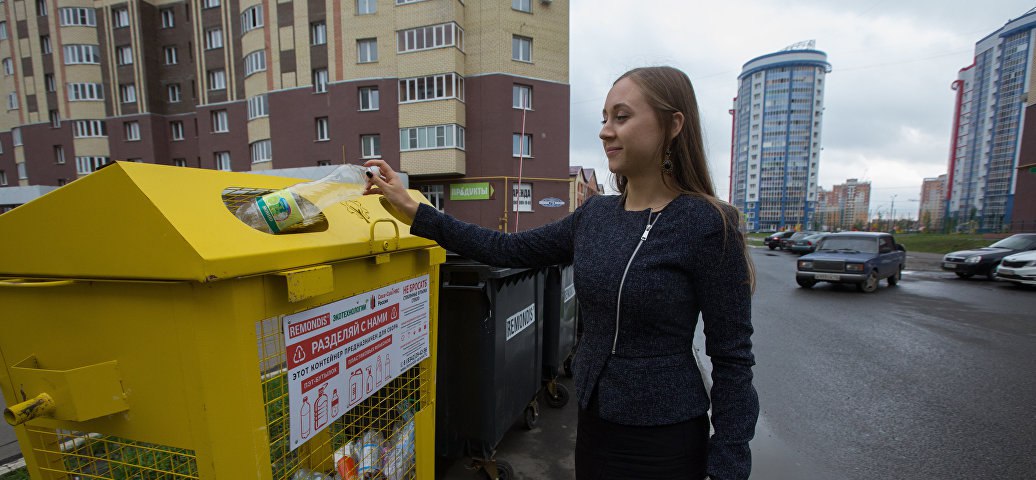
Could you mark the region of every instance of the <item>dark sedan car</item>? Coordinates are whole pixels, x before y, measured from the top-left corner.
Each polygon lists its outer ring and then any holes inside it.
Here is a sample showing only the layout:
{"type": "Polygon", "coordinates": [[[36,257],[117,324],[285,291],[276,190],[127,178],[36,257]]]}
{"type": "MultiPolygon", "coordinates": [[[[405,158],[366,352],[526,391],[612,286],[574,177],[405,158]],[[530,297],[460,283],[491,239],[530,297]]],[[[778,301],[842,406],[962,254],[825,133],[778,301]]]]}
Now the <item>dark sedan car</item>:
{"type": "Polygon", "coordinates": [[[801,255],[812,253],[823,238],[830,234],[826,233],[815,233],[817,234],[810,235],[795,241],[790,248],[793,253],[798,253],[801,255]]]}
{"type": "Polygon", "coordinates": [[[767,236],[764,240],[764,245],[768,247],[771,250],[773,250],[781,247],[782,240],[786,239],[792,236],[796,232],[792,231],[784,231],[782,232],[777,232],[771,235],[767,236]]]}
{"type": "Polygon", "coordinates": [[[1025,251],[1036,250],[1036,233],[1026,233],[1009,236],[989,246],[971,250],[959,251],[946,254],[943,259],[942,270],[951,271],[961,278],[967,278],[977,275],[983,275],[991,280],[995,279],[995,272],[996,268],[1004,257],[1025,251]]]}
{"type": "Polygon", "coordinates": [[[798,241],[815,234],[819,232],[809,231],[799,231],[801,232],[796,232],[788,238],[782,240],[780,248],[787,251],[791,251],[793,245],[798,241]]]}

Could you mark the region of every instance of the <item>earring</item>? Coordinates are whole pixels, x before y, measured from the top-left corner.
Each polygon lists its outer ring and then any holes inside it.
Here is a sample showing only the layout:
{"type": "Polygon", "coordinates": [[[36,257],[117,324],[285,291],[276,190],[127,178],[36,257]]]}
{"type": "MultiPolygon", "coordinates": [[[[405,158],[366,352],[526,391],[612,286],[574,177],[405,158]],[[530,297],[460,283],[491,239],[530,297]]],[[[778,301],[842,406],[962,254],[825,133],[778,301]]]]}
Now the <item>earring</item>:
{"type": "Polygon", "coordinates": [[[667,147],[666,152],[665,150],[664,158],[661,165],[662,169],[665,174],[672,175],[673,171],[673,164],[671,158],[671,147],[667,147]]]}

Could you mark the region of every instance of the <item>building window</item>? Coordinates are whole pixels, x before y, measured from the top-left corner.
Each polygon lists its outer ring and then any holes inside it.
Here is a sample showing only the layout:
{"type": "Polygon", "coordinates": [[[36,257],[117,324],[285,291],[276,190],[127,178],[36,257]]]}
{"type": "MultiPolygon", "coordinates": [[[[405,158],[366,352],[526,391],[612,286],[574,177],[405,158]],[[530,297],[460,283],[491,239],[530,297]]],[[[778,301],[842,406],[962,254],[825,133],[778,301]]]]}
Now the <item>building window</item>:
{"type": "Polygon", "coordinates": [[[261,5],[256,5],[245,10],[241,16],[242,34],[257,28],[263,27],[263,13],[261,5]]]}
{"type": "Polygon", "coordinates": [[[325,141],[329,140],[328,117],[320,117],[315,119],[315,137],[316,141],[325,141]]]}
{"type": "Polygon", "coordinates": [[[216,27],[205,30],[205,48],[209,50],[214,49],[222,48],[223,44],[222,27],[216,27]]]}
{"type": "Polygon", "coordinates": [[[266,61],[265,50],[259,50],[248,54],[245,58],[245,73],[246,77],[258,72],[266,70],[266,61]]]}
{"type": "Polygon", "coordinates": [[[203,0],[203,9],[214,8],[219,7],[220,5],[220,0],[203,0]]]}
{"type": "Polygon", "coordinates": [[[445,195],[444,191],[445,189],[443,185],[420,185],[419,190],[438,211],[443,211],[444,205],[445,195]]]}
{"type": "Polygon", "coordinates": [[[120,92],[120,99],[122,103],[131,103],[136,101],[135,84],[125,84],[119,86],[120,92]]]}
{"type": "Polygon", "coordinates": [[[40,37],[41,53],[45,55],[52,54],[52,47],[50,37],[49,35],[41,35],[40,37]]]}
{"type": "Polygon", "coordinates": [[[380,106],[379,91],[378,87],[360,87],[359,91],[360,111],[374,111],[379,110],[380,106]]]}
{"type": "Polygon", "coordinates": [[[528,134],[522,135],[518,133],[514,133],[512,143],[512,156],[517,157],[522,156],[528,158],[533,157],[532,152],[532,135],[528,134]],[[522,140],[524,136],[524,142],[522,140]]]}
{"type": "Polygon", "coordinates": [[[258,163],[270,161],[272,160],[272,149],[271,140],[267,139],[254,142],[250,145],[250,150],[252,163],[258,163]]]}
{"type": "Polygon", "coordinates": [[[401,151],[452,148],[464,149],[464,128],[455,124],[440,125],[406,128],[400,129],[400,147],[401,151]]]}
{"type": "Polygon", "coordinates": [[[212,130],[215,133],[224,133],[229,132],[228,119],[228,115],[226,110],[215,110],[211,112],[212,130]]]}
{"type": "Polygon", "coordinates": [[[65,155],[64,153],[63,146],[59,145],[55,145],[53,148],[54,151],[55,161],[56,164],[60,164],[62,165],[66,163],[65,155]]]}
{"type": "Polygon", "coordinates": [[[212,91],[225,89],[225,73],[223,69],[209,70],[207,74],[208,86],[208,90],[212,91]]]}
{"type": "Polygon", "coordinates": [[[140,141],[140,126],[138,121],[130,121],[125,123],[124,124],[125,141],[140,141]]]}
{"type": "Polygon", "coordinates": [[[46,0],[36,0],[36,10],[37,16],[43,17],[48,15],[48,11],[47,7],[46,0]]]}
{"type": "Polygon", "coordinates": [[[267,94],[259,94],[248,99],[247,110],[248,108],[248,118],[249,120],[262,117],[268,117],[268,101],[267,94]]]}
{"type": "Polygon", "coordinates": [[[380,143],[380,134],[374,134],[372,135],[361,135],[361,146],[362,158],[368,159],[371,158],[381,158],[380,143]]]}
{"type": "Polygon", "coordinates": [[[110,159],[109,157],[99,156],[77,156],[76,159],[77,173],[80,175],[85,175],[93,172],[105,165],[109,163],[110,159]]]}
{"type": "Polygon", "coordinates": [[[45,87],[47,92],[56,92],[56,83],[53,74],[44,74],[45,87]]]}
{"type": "Polygon", "coordinates": [[[0,171],[0,186],[7,186],[8,184],[7,176],[5,171],[1,170],[0,171]]]}
{"type": "Polygon", "coordinates": [[[532,183],[512,183],[512,204],[514,212],[532,212],[532,183]]]}
{"type": "Polygon", "coordinates": [[[164,46],[163,50],[165,62],[166,65],[174,65],[178,63],[178,52],[177,48],[174,44],[173,46],[164,46]]]}
{"type": "Polygon", "coordinates": [[[512,39],[512,59],[517,61],[528,62],[532,62],[532,38],[514,35],[512,39]]]}
{"type": "Polygon", "coordinates": [[[532,108],[532,87],[530,86],[515,84],[512,92],[513,108],[531,110],[532,108]]]}
{"type": "Polygon", "coordinates": [[[49,117],[52,128],[60,128],[61,124],[60,114],[58,110],[49,110],[49,117]]]}
{"type": "Polygon", "coordinates": [[[0,40],[7,40],[8,38],[7,27],[7,22],[5,21],[0,21],[0,40]]]}
{"type": "Polygon", "coordinates": [[[399,80],[399,103],[455,98],[464,101],[464,78],[454,73],[406,79],[399,80]]]}
{"type": "Polygon", "coordinates": [[[15,110],[19,109],[19,99],[16,92],[9,92],[7,99],[7,104],[8,110],[15,110]]]}
{"type": "Polygon", "coordinates": [[[5,76],[9,76],[14,74],[14,69],[13,62],[11,58],[3,58],[2,63],[3,69],[5,76]]]}
{"type": "Polygon", "coordinates": [[[61,26],[81,26],[92,27],[96,26],[96,14],[94,8],[73,7],[59,8],[60,16],[60,22],[61,26]]]}
{"type": "Polygon", "coordinates": [[[127,45],[128,46],[118,46],[115,50],[117,62],[118,65],[131,65],[133,62],[133,58],[132,47],[127,45]]]}
{"type": "Polygon", "coordinates": [[[356,10],[358,15],[365,15],[372,14],[376,13],[377,9],[377,0],[356,0],[356,10]]]}
{"type": "Polygon", "coordinates": [[[167,89],[168,99],[169,103],[179,103],[182,98],[181,86],[178,84],[171,84],[167,85],[167,89]]]}
{"type": "Polygon", "coordinates": [[[215,164],[215,169],[223,171],[231,171],[231,161],[230,152],[224,152],[217,152],[214,154],[215,164]]]}
{"type": "Polygon", "coordinates": [[[313,71],[313,84],[315,93],[322,93],[327,91],[328,75],[327,69],[319,69],[313,71]]]}
{"type": "Polygon", "coordinates": [[[327,43],[326,34],[326,25],[325,21],[310,23],[310,35],[311,45],[323,45],[327,43]]]}
{"type": "MultiPolygon", "coordinates": [[[[68,99],[71,101],[104,101],[104,91],[103,84],[99,83],[67,83],[68,99]]],[[[50,80],[53,81],[52,75],[50,80]]]]}
{"type": "Polygon", "coordinates": [[[112,10],[113,26],[115,28],[121,28],[129,26],[129,16],[127,8],[116,8],[112,10]]]}
{"type": "Polygon", "coordinates": [[[22,146],[23,142],[22,141],[21,131],[19,127],[16,127],[11,130],[12,134],[12,138],[13,146],[17,147],[18,146],[22,146]]]}
{"type": "Polygon", "coordinates": [[[512,9],[528,13],[531,13],[531,0],[512,0],[512,9]]]}
{"type": "Polygon", "coordinates": [[[182,121],[172,121],[170,123],[171,139],[174,141],[179,141],[184,140],[184,125],[182,121]]]}
{"type": "Polygon", "coordinates": [[[98,45],[64,45],[64,62],[67,65],[82,64],[100,64],[100,53],[98,45]]]}
{"type": "Polygon", "coordinates": [[[361,39],[357,40],[358,59],[358,63],[370,63],[378,61],[377,42],[377,38],[371,38],[369,39],[361,39]]]}
{"type": "Polygon", "coordinates": [[[182,158],[176,158],[174,159],[173,160],[173,165],[179,167],[186,167],[186,160],[182,158]]]}
{"type": "Polygon", "coordinates": [[[176,25],[174,19],[175,17],[173,8],[164,8],[160,10],[161,24],[163,28],[172,28],[176,25]]]}
{"type": "Polygon", "coordinates": [[[28,178],[26,167],[26,163],[19,163],[16,165],[18,174],[19,180],[27,180],[28,178]]]}
{"type": "Polygon", "coordinates": [[[397,32],[397,53],[400,53],[455,46],[463,51],[463,30],[454,22],[442,24],[415,28],[397,32]]]}

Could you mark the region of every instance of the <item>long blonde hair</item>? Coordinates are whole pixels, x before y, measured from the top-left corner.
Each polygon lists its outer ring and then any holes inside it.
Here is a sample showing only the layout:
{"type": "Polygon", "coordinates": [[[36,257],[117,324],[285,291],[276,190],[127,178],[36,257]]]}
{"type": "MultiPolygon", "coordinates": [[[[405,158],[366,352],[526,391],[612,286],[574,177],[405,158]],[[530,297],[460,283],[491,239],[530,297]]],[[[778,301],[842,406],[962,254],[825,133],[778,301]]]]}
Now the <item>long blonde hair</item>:
{"type": "MultiPolygon", "coordinates": [[[[672,141],[664,134],[655,156],[660,159],[668,150],[672,164],[671,174],[660,171],[664,184],[684,194],[701,198],[707,201],[718,211],[725,226],[724,234],[731,230],[738,233],[746,261],[750,285],[753,291],[755,287],[755,269],[748,250],[745,235],[740,232],[741,215],[736,208],[718,198],[710,175],[701,127],[699,108],[691,81],[685,73],[673,67],[660,66],[636,68],[625,73],[614,82],[627,78],[638,86],[652,108],[664,132],[672,131],[673,113],[680,112],[684,117],[683,126],[672,141]]],[[[615,175],[615,188],[624,195],[629,180],[622,175],[615,175]]]]}

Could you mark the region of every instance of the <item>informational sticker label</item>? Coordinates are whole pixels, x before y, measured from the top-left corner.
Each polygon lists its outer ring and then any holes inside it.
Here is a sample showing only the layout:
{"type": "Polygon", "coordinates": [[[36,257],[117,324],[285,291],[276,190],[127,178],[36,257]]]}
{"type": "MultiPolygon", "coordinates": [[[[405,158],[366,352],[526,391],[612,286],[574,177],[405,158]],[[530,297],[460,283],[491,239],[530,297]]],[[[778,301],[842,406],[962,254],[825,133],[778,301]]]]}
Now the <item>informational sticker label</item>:
{"type": "Polygon", "coordinates": [[[271,230],[275,233],[279,232],[303,221],[303,216],[298,204],[291,192],[287,190],[281,190],[262,196],[256,199],[257,206],[271,230]]]}
{"type": "Polygon", "coordinates": [[[290,449],[294,450],[395,378],[429,356],[429,276],[425,275],[284,317],[283,322],[288,370],[287,374],[290,412],[290,449]]]}
{"type": "Polygon", "coordinates": [[[535,302],[510,317],[505,321],[506,335],[506,341],[511,339],[536,322],[535,302]]]}

